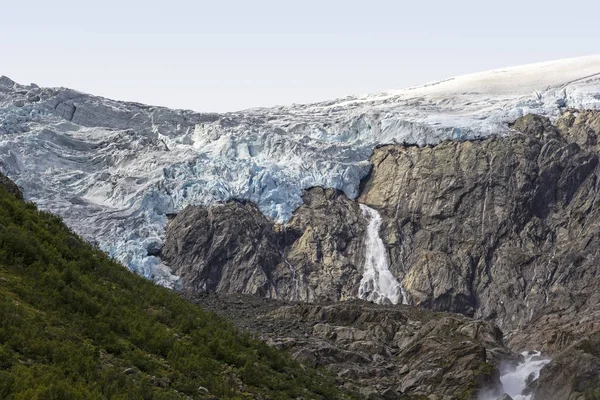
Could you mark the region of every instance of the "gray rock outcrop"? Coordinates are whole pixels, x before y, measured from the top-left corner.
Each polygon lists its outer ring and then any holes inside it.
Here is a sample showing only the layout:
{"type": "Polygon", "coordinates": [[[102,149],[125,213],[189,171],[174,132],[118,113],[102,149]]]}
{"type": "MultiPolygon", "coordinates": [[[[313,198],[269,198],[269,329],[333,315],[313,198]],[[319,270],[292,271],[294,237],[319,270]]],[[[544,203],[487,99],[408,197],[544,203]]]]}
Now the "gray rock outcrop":
{"type": "Polygon", "coordinates": [[[342,192],[330,189],[313,188],[304,192],[304,202],[287,225],[280,225],[263,215],[253,203],[233,201],[211,207],[188,207],[180,213],[169,223],[161,256],[182,279],[185,289],[194,292],[207,292],[242,293],[287,300],[322,301],[353,299],[356,295],[361,275],[363,235],[366,224],[357,203],[349,200],[342,192]]]}
{"type": "Polygon", "coordinates": [[[600,399],[600,332],[595,332],[577,341],[562,351],[555,354],[551,362],[541,370],[539,379],[536,385],[536,398],[543,399],[600,399]]]}
{"type": "Polygon", "coordinates": [[[593,132],[594,126],[580,126],[598,118],[585,113],[586,117],[576,116],[576,112],[568,112],[557,122],[556,127],[570,126],[568,131],[557,129],[547,119],[529,115],[512,125],[523,132],[512,136],[467,142],[447,142],[434,147],[387,146],[377,149],[372,158],[374,167],[359,200],[381,210],[384,221],[383,235],[390,252],[391,270],[403,279],[403,284],[413,304],[437,310],[453,311],[496,322],[506,332],[514,348],[543,348],[547,351],[560,351],[583,333],[597,330],[600,299],[597,280],[600,270],[599,235],[600,217],[597,199],[599,172],[595,144],[575,143],[582,131],[593,132]]]}
{"type": "Polygon", "coordinates": [[[359,300],[329,303],[291,303],[240,295],[205,294],[188,296],[204,308],[218,313],[229,319],[237,326],[258,335],[269,344],[288,351],[298,360],[311,365],[324,368],[337,376],[340,385],[358,392],[368,399],[419,399],[430,395],[440,399],[474,399],[481,389],[495,390],[500,385],[498,368],[499,361],[514,357],[503,343],[501,331],[492,323],[475,320],[456,314],[434,312],[408,306],[378,305],[359,300]]]}
{"type": "Polygon", "coordinates": [[[20,189],[17,184],[16,184],[10,179],[1,173],[0,174],[0,186],[4,188],[7,191],[15,196],[19,199],[23,200],[23,195],[20,189]]]}

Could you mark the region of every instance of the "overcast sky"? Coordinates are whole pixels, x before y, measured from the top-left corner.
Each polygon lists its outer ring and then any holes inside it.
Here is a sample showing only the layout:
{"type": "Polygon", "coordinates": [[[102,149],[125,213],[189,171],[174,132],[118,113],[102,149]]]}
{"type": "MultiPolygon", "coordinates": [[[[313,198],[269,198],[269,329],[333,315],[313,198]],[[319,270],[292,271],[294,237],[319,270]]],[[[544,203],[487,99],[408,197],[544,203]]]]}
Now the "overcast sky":
{"type": "Polygon", "coordinates": [[[600,53],[600,1],[485,1],[376,1],[311,1],[261,1],[151,1],[104,0],[93,2],[79,1],[0,0],[0,73],[22,83],[34,82],[44,86],[63,86],[112,98],[201,111],[232,111],[245,108],[317,101],[348,95],[395,89],[462,74],[527,63],[600,53]]]}

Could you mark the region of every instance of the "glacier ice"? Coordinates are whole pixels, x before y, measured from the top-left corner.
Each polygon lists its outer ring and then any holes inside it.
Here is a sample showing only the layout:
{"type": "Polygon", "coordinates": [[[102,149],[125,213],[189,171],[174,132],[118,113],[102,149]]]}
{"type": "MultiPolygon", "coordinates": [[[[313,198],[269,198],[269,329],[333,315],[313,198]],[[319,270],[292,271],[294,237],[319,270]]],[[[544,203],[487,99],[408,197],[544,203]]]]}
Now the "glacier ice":
{"type": "Polygon", "coordinates": [[[158,256],[168,216],[189,204],[209,204],[233,198],[249,199],[257,203],[265,214],[281,222],[286,222],[301,203],[301,189],[316,186],[340,189],[353,199],[358,195],[360,181],[370,170],[368,159],[375,146],[387,143],[432,144],[451,139],[463,140],[495,134],[510,134],[507,123],[528,112],[555,117],[564,107],[583,108],[600,108],[600,56],[591,56],[474,74],[416,87],[370,95],[354,96],[320,103],[254,109],[221,114],[174,110],[135,103],[115,101],[62,88],[41,88],[35,85],[22,85],[0,76],[0,170],[21,185],[27,199],[36,202],[40,208],[59,214],[72,229],[98,245],[131,269],[166,286],[172,287],[177,281],[158,256]]]}

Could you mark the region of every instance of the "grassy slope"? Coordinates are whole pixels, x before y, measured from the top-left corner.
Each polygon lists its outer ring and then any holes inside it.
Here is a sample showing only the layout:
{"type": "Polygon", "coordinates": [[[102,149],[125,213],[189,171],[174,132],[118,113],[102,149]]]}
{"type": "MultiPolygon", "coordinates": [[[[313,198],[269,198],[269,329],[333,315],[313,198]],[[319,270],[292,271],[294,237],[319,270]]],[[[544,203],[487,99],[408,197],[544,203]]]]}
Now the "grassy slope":
{"type": "Polygon", "coordinates": [[[131,273],[74,235],[56,216],[38,211],[33,204],[22,202],[0,187],[0,399],[139,399],[211,398],[199,386],[222,399],[254,398],[287,399],[301,396],[306,399],[343,398],[328,378],[291,360],[289,356],[253,339],[212,314],[207,313],[173,293],[131,273]]]}

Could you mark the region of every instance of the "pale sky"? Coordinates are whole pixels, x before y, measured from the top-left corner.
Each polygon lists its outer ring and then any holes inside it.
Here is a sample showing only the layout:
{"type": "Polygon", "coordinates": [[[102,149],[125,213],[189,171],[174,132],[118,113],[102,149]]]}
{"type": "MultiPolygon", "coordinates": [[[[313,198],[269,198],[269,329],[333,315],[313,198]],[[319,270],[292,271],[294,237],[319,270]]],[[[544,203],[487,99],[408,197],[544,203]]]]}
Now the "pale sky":
{"type": "Polygon", "coordinates": [[[263,0],[241,1],[132,1],[0,0],[0,74],[24,84],[34,82],[42,86],[63,86],[111,98],[200,111],[232,111],[252,107],[312,102],[350,95],[397,89],[462,74],[534,62],[600,53],[600,1],[481,0],[475,1],[389,1],[263,0]]]}

